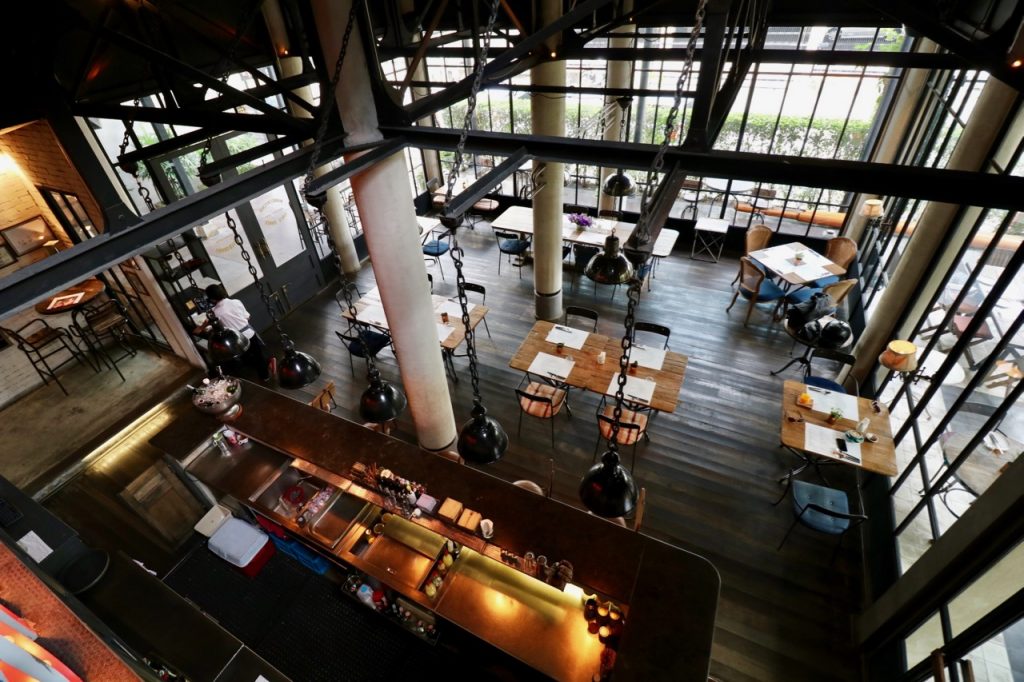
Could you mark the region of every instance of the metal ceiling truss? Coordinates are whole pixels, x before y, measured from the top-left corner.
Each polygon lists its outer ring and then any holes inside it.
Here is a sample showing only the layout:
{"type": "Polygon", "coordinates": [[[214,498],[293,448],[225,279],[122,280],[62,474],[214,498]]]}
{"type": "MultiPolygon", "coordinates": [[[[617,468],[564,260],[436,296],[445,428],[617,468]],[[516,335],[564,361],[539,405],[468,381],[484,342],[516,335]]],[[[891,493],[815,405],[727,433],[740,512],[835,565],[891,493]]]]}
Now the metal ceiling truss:
{"type": "Polygon", "coordinates": [[[446,218],[453,219],[462,217],[475,203],[488,195],[506,178],[513,174],[517,169],[532,158],[525,149],[520,148],[486,174],[480,177],[461,193],[451,199],[446,206],[442,215],[446,218]]]}
{"type": "Polygon", "coordinates": [[[300,135],[304,138],[311,138],[315,132],[315,119],[297,119],[286,115],[283,119],[278,117],[271,117],[261,114],[240,114],[232,112],[212,112],[188,109],[132,106],[92,103],[72,104],[73,113],[77,116],[114,119],[124,121],[141,121],[213,129],[232,130],[242,132],[255,132],[279,135],[300,135]]]}

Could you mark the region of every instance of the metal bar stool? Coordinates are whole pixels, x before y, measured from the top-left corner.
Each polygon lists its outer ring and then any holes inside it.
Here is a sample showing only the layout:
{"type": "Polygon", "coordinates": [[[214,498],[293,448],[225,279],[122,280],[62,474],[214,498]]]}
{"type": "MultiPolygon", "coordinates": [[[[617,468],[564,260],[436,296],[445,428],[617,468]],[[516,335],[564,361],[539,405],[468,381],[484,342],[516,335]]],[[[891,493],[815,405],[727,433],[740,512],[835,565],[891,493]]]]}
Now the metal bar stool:
{"type": "Polygon", "coordinates": [[[49,379],[54,380],[65,395],[70,395],[57,376],[56,371],[73,360],[98,371],[88,360],[66,329],[52,327],[43,319],[35,319],[14,330],[0,327],[0,332],[6,334],[26,356],[43,381],[45,386],[49,384],[49,379]],[[70,356],[53,365],[48,359],[66,350],[70,356]]]}

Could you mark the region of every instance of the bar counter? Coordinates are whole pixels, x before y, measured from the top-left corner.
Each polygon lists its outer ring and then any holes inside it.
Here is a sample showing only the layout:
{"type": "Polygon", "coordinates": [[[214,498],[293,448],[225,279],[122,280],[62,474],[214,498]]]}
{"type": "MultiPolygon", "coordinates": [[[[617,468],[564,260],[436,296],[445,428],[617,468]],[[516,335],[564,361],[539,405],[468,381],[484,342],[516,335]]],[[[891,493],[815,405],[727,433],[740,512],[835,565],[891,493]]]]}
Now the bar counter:
{"type": "MultiPolygon", "coordinates": [[[[601,649],[597,636],[588,633],[575,598],[500,562],[500,549],[522,556],[529,551],[574,564],[573,582],[620,604],[628,613],[613,672],[614,680],[706,680],[720,583],[715,567],[699,556],[587,514],[573,507],[530,493],[475,468],[455,463],[251,383],[243,382],[242,414],[228,426],[254,441],[230,458],[205,457],[188,471],[218,492],[235,497],[329,555],[374,577],[438,615],[556,679],[590,679],[601,649]],[[370,551],[358,542],[375,519],[356,519],[342,538],[330,545],[254,501],[273,476],[289,463],[336,486],[352,487],[346,492],[376,505],[384,502],[376,492],[348,482],[353,463],[376,464],[426,487],[427,492],[440,500],[451,496],[494,522],[495,532],[490,541],[426,516],[416,520],[417,532],[451,537],[465,547],[434,602],[414,585],[424,569],[406,560],[400,575],[389,567],[399,561],[391,546],[370,551]]],[[[190,410],[152,437],[151,444],[180,462],[190,457],[223,425],[216,418],[190,410]]]]}

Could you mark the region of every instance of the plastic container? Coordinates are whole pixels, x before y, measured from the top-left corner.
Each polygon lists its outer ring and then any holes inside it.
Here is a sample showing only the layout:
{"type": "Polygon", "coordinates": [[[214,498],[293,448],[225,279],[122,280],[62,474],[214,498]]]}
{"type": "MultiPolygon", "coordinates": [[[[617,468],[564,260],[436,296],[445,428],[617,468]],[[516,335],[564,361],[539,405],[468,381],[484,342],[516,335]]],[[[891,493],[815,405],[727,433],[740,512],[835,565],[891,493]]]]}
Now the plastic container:
{"type": "Polygon", "coordinates": [[[232,516],[231,510],[222,505],[218,504],[211,508],[194,526],[195,531],[207,537],[212,537],[217,530],[232,516]]]}

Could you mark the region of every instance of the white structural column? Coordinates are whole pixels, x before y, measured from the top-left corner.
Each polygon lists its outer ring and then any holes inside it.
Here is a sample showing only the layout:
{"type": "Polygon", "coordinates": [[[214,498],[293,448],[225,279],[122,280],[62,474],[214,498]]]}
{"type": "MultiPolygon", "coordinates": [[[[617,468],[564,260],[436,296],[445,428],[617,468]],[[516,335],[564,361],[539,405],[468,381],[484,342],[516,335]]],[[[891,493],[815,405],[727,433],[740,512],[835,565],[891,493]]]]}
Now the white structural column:
{"type": "MultiPolygon", "coordinates": [[[[879,136],[879,141],[870,160],[877,163],[894,163],[905,135],[913,123],[913,117],[917,109],[916,104],[933,72],[927,69],[907,69],[900,82],[891,109],[891,113],[879,136]]],[[[879,198],[874,195],[856,195],[851,205],[851,214],[844,235],[859,242],[867,225],[868,219],[858,213],[865,199],[879,198]]],[[[921,39],[916,51],[920,53],[934,53],[937,49],[937,44],[927,39],[921,39]]]]}
{"type": "MultiPolygon", "coordinates": [[[[350,230],[339,188],[330,188],[327,194],[327,202],[323,210],[329,221],[332,237],[344,271],[348,274],[356,274],[360,269],[360,262],[350,230]]],[[[302,58],[291,55],[291,47],[278,0],[266,0],[262,6],[263,15],[273,44],[282,78],[287,78],[301,74],[303,70],[302,58]]],[[[301,118],[312,118],[312,113],[293,102],[286,100],[290,112],[293,116],[301,118]]],[[[293,93],[310,103],[314,102],[312,90],[308,85],[293,89],[293,93]]],[[[329,170],[329,166],[324,165],[314,171],[314,177],[319,177],[329,170]]],[[[324,55],[328,64],[333,65],[336,54],[334,56],[324,55]]]]}
{"type": "MultiPolygon", "coordinates": [[[[968,236],[972,224],[981,211],[975,207],[968,208],[962,220],[956,220],[960,206],[955,204],[931,202],[925,208],[903,253],[888,285],[882,294],[854,351],[857,361],[852,371],[861,381],[889,340],[897,337],[904,338],[912,330],[908,327],[919,318],[941,281],[941,277],[968,236]],[[940,250],[943,260],[934,277],[922,282],[930,264],[940,250]],[[897,323],[905,311],[908,328],[897,329],[897,323]]],[[[950,170],[981,171],[1016,101],[1017,91],[993,78],[988,80],[946,166],[950,170]]]]}
{"type": "MultiPolygon", "coordinates": [[[[420,446],[429,451],[442,451],[452,447],[456,438],[456,426],[438,339],[412,196],[403,152],[398,152],[373,165],[352,179],[353,189],[382,302],[389,321],[403,381],[420,446]]],[[[357,27],[352,36],[336,95],[348,146],[381,139],[362,41],[357,27]]],[[[331,64],[337,56],[352,0],[314,0],[312,4],[321,42],[331,64]]],[[[345,159],[349,162],[359,156],[354,153],[345,159]]]]}
{"type": "MultiPolygon", "coordinates": [[[[534,160],[534,168],[544,167],[541,181],[547,185],[533,198],[533,220],[534,234],[532,247],[534,262],[535,315],[538,319],[554,320],[562,316],[562,221],[564,164],[534,160]]],[[[565,105],[564,98],[535,93],[531,97],[532,134],[562,137],[565,133],[565,105]]],[[[531,84],[536,85],[565,87],[565,62],[561,58],[543,62],[531,69],[531,84]]],[[[541,27],[559,19],[561,3],[543,1],[539,6],[541,27]]],[[[559,48],[559,37],[552,37],[543,48],[550,54],[559,48]]]]}
{"type": "MultiPolygon", "coordinates": [[[[607,62],[606,73],[606,86],[610,88],[630,89],[632,79],[632,61],[616,60],[607,62]]],[[[603,139],[609,141],[619,141],[622,127],[626,124],[626,110],[617,105],[615,111],[607,117],[603,139]]],[[[616,210],[618,197],[606,195],[601,191],[607,178],[616,172],[616,168],[602,167],[600,171],[599,194],[599,210],[616,210]]],[[[610,39],[610,48],[630,48],[633,40],[628,37],[615,37],[616,33],[631,33],[637,29],[634,23],[627,23],[613,30],[610,39]]],[[[632,10],[632,0],[624,0],[622,11],[626,14],[632,10]]],[[[618,97],[608,96],[605,101],[606,106],[617,101],[618,97]]]]}

